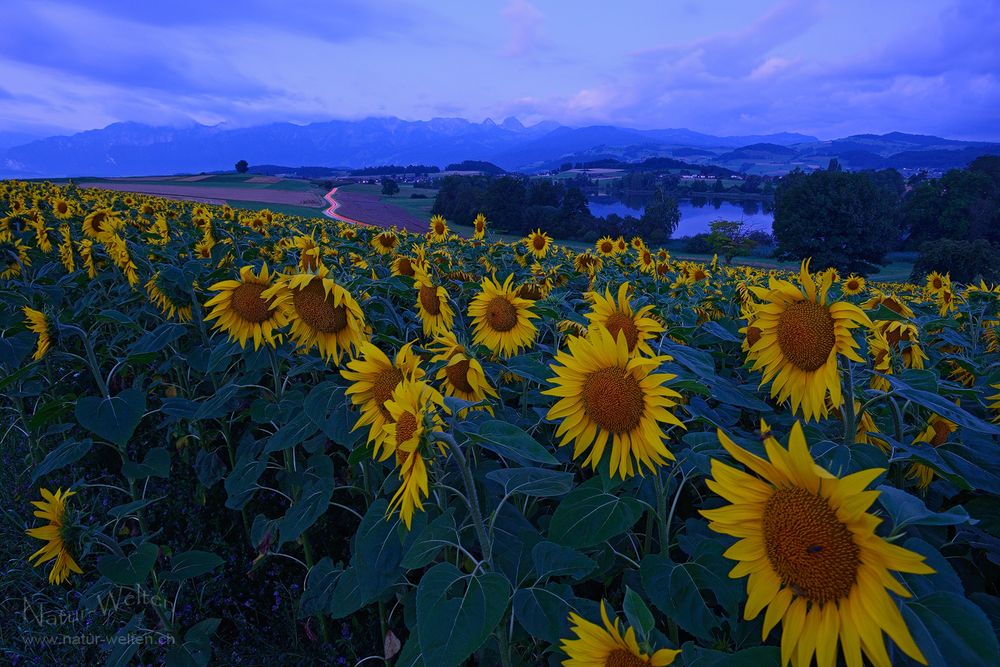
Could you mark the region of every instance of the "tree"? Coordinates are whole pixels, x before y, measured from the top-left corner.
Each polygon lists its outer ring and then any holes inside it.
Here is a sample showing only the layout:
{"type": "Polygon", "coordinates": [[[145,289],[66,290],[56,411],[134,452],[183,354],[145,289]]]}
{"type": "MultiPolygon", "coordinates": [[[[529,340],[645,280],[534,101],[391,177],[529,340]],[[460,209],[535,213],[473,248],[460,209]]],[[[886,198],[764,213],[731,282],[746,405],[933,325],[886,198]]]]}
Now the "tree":
{"type": "Polygon", "coordinates": [[[396,181],[393,179],[386,177],[381,178],[381,191],[382,195],[390,196],[398,193],[400,189],[396,181]]]}
{"type": "Polygon", "coordinates": [[[650,244],[658,244],[666,242],[671,236],[680,221],[680,212],[676,200],[665,196],[662,190],[657,188],[654,197],[646,206],[640,221],[642,230],[646,233],[642,234],[650,244]]]}
{"type": "Polygon", "coordinates": [[[718,193],[724,192],[725,188],[722,179],[715,179],[713,187],[713,192],[718,193]]]}
{"type": "Polygon", "coordinates": [[[775,212],[773,232],[778,244],[777,255],[779,259],[801,260],[812,256],[814,268],[835,267],[843,273],[869,274],[883,260],[885,253],[895,245],[899,237],[898,220],[892,198],[886,191],[877,187],[865,173],[817,171],[808,175],[797,169],[779,181],[775,196],[775,212]]]}
{"type": "Polygon", "coordinates": [[[249,169],[249,165],[247,161],[242,159],[235,164],[235,168],[238,173],[243,174],[247,173],[249,169]]]}
{"type": "Polygon", "coordinates": [[[710,223],[710,230],[708,243],[714,253],[722,255],[726,264],[730,264],[735,256],[749,253],[756,245],[756,241],[751,238],[752,231],[748,230],[742,221],[734,221],[718,220],[710,223]]]}
{"type": "Polygon", "coordinates": [[[974,241],[941,239],[923,244],[920,249],[920,254],[912,272],[912,279],[917,282],[932,271],[949,272],[953,280],[971,284],[982,278],[988,282],[994,282],[1000,279],[1000,245],[979,240],[974,241]]]}

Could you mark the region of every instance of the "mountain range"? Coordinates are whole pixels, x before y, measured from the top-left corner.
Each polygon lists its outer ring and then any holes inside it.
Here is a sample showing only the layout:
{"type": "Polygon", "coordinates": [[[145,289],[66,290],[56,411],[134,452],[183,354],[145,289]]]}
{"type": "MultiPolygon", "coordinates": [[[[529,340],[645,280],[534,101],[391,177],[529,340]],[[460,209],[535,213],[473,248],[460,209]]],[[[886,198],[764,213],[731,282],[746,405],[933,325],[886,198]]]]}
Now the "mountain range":
{"type": "Polygon", "coordinates": [[[780,174],[797,167],[824,168],[832,157],[851,170],[883,167],[945,169],[964,165],[981,154],[1000,154],[1000,144],[962,141],[894,132],[883,135],[862,134],[829,141],[798,133],[738,136],[717,136],[684,129],[641,130],[605,125],[573,128],[546,121],[527,127],[514,118],[477,123],[457,118],[436,118],[426,121],[405,121],[391,116],[350,121],[340,120],[307,124],[274,123],[250,127],[192,125],[185,127],[155,127],[129,121],[71,135],[37,139],[0,132],[0,177],[130,176],[228,170],[240,158],[252,164],[307,165],[352,168],[392,164],[421,164],[444,165],[465,160],[486,160],[512,171],[535,172],[563,165],[609,158],[634,162],[651,157],[673,157],[694,164],[711,164],[747,173],[780,174]]]}

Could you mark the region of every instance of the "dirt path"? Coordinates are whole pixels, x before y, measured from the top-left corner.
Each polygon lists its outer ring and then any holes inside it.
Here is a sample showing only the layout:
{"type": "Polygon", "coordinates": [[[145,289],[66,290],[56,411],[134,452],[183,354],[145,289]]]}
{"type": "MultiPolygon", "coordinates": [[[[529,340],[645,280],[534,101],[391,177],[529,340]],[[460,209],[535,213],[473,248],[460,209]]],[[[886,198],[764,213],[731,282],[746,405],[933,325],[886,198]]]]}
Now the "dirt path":
{"type": "Polygon", "coordinates": [[[398,207],[384,202],[374,195],[352,192],[337,193],[338,188],[334,188],[323,197],[331,204],[323,213],[329,217],[357,224],[384,227],[395,227],[413,232],[422,233],[427,231],[428,223],[398,207]]]}

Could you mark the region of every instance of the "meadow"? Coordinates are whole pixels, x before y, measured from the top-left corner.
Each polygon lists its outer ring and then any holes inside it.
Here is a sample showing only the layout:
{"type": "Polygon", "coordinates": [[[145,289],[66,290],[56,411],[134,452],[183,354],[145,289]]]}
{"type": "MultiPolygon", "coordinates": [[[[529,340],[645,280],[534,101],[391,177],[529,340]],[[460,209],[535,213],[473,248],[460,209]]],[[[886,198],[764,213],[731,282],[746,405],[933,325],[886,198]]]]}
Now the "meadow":
{"type": "Polygon", "coordinates": [[[200,665],[217,664],[663,666],[1000,665],[1000,289],[932,274],[918,284],[868,280],[804,262],[790,269],[693,262],[628,238],[564,246],[540,231],[525,238],[497,238],[484,218],[460,235],[441,218],[431,219],[427,234],[96,189],[12,181],[0,183],[0,350],[4,571],[0,594],[15,610],[0,620],[0,653],[12,664],[200,665]]]}

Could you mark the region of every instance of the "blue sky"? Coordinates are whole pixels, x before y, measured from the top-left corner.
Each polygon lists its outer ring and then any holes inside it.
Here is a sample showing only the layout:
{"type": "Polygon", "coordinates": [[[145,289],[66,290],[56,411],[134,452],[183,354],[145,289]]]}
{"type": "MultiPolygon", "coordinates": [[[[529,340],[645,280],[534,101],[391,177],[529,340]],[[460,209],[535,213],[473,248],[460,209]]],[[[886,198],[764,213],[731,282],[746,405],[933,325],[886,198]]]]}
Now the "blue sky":
{"type": "Polygon", "coordinates": [[[412,120],[454,115],[476,121],[513,115],[527,123],[550,119],[570,125],[611,124],[643,128],[684,127],[720,135],[796,131],[828,138],[863,132],[901,131],[1000,141],[1000,2],[993,0],[751,0],[703,2],[692,0],[586,0],[380,1],[173,0],[169,2],[6,0],[0,5],[0,130],[45,134],[90,129],[125,120],[154,124],[298,122],[391,115],[412,120]]]}

